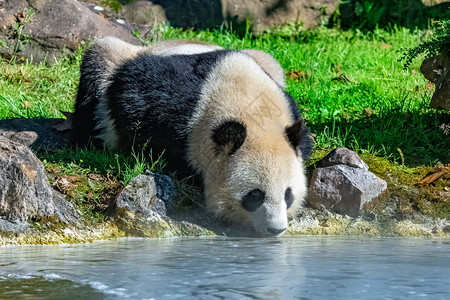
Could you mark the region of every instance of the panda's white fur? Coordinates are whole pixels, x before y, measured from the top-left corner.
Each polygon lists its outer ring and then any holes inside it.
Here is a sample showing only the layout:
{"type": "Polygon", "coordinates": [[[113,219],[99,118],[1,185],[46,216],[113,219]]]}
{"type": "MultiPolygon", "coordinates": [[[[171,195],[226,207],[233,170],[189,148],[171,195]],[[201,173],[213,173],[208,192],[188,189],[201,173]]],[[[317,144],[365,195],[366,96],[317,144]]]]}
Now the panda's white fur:
{"type": "Polygon", "coordinates": [[[219,215],[223,215],[232,220],[239,220],[243,223],[252,224],[258,232],[264,232],[266,227],[279,228],[287,228],[287,213],[291,216],[296,213],[302,202],[297,200],[287,211],[285,202],[278,199],[283,199],[286,188],[292,187],[295,199],[304,199],[306,191],[302,156],[296,156],[286,140],[284,130],[293,123],[287,101],[277,101],[273,103],[271,99],[283,99],[283,95],[275,82],[261,70],[261,66],[241,53],[237,53],[228,56],[218,63],[215,70],[205,82],[199,104],[189,125],[191,129],[188,158],[192,165],[200,171],[209,175],[205,177],[205,193],[208,209],[219,215]],[[240,119],[251,129],[247,133],[246,141],[240,149],[239,155],[233,156],[221,155],[212,163],[204,164],[205,153],[214,153],[215,144],[204,133],[209,132],[219,124],[229,119],[240,119]],[[241,199],[250,189],[258,187],[266,192],[267,199],[259,210],[251,214],[244,210],[236,199],[241,199]]]}
{"type": "MultiPolygon", "coordinates": [[[[302,148],[298,145],[294,147],[287,137],[288,128],[298,121],[299,112],[293,113],[293,104],[286,100],[284,73],[280,65],[270,55],[258,50],[231,51],[216,62],[202,83],[199,97],[196,101],[192,115],[185,125],[187,136],[187,148],[184,153],[186,162],[199,174],[203,177],[206,203],[208,210],[215,214],[254,229],[258,236],[282,234],[287,227],[288,216],[295,215],[302,205],[306,192],[306,178],[304,172],[304,158],[307,153],[299,153],[300,149],[307,152],[310,141],[305,128],[301,128],[302,148]],[[211,137],[215,129],[231,120],[236,120],[245,126],[245,140],[238,148],[233,150],[233,143],[218,146],[211,137]],[[264,202],[251,212],[243,208],[242,200],[249,192],[256,189],[264,192],[264,202]],[[289,209],[284,199],[288,188],[292,190],[293,202],[289,209]]],[[[117,125],[111,111],[111,91],[116,83],[118,70],[125,63],[143,55],[160,56],[198,55],[223,50],[221,46],[185,41],[167,41],[144,47],[131,45],[115,38],[105,38],[97,41],[91,48],[82,71],[91,68],[90,61],[94,61],[93,66],[102,66],[100,71],[89,76],[97,76],[97,86],[93,87],[97,95],[94,111],[95,127],[91,134],[109,148],[118,149],[123,143],[119,137],[117,125]]],[[[83,117],[83,105],[86,97],[80,91],[75,114],[81,124],[83,117]]]]}

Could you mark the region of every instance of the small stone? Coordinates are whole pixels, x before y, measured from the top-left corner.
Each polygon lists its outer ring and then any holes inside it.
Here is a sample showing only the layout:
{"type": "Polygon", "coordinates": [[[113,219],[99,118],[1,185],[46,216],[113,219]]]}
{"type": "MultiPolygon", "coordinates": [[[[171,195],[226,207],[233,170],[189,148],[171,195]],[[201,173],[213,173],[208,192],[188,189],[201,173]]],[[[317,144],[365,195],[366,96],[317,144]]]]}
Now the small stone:
{"type": "Polygon", "coordinates": [[[359,168],[367,170],[369,169],[368,165],[353,151],[346,148],[336,148],[326,155],[323,159],[315,164],[319,167],[327,167],[341,164],[356,168],[359,168]]]}
{"type": "Polygon", "coordinates": [[[94,10],[100,11],[104,11],[103,7],[99,6],[94,6],[94,10]]]}
{"type": "Polygon", "coordinates": [[[387,187],[386,182],[365,169],[352,167],[345,165],[335,165],[329,167],[319,168],[314,171],[308,193],[307,200],[313,208],[321,208],[322,206],[331,211],[344,215],[355,217],[359,216],[362,208],[364,204],[370,201],[382,193],[387,187]]]}
{"type": "Polygon", "coordinates": [[[121,19],[117,19],[116,22],[123,25],[124,23],[125,25],[125,21],[121,19]]]}

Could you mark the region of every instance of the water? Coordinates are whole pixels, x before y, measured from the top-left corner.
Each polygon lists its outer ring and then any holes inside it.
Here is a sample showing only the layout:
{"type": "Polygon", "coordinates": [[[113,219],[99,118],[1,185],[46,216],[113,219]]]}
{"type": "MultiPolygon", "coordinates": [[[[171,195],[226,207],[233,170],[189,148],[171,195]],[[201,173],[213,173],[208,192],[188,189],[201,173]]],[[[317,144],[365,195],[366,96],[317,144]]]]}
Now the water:
{"type": "Polygon", "coordinates": [[[10,246],[0,247],[0,299],[450,299],[450,240],[433,240],[421,239],[325,237],[287,237],[279,239],[234,239],[226,238],[208,239],[204,238],[156,239],[126,239],[96,242],[91,244],[50,246],[10,246]]]}

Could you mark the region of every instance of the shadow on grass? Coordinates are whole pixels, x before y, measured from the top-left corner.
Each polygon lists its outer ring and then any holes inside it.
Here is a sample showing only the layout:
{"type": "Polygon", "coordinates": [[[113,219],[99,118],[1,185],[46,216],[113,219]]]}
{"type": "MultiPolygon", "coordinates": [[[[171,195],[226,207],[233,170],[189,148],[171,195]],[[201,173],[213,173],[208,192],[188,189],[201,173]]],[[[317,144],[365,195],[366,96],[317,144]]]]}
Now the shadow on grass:
{"type": "Polygon", "coordinates": [[[0,120],[0,134],[15,141],[29,146],[35,150],[55,150],[67,147],[70,141],[70,130],[65,126],[66,119],[58,118],[33,119],[23,118],[15,118],[9,119],[0,120]]]}
{"type": "Polygon", "coordinates": [[[356,120],[331,121],[313,124],[308,124],[312,132],[317,134],[316,141],[319,147],[330,148],[334,146],[341,147],[347,147],[356,151],[367,150],[371,151],[378,155],[384,156],[410,167],[415,167],[421,165],[434,165],[438,162],[445,163],[450,163],[450,133],[446,134],[443,128],[443,124],[450,124],[450,112],[429,112],[425,113],[413,112],[401,112],[391,111],[377,115],[372,115],[356,120]]]}

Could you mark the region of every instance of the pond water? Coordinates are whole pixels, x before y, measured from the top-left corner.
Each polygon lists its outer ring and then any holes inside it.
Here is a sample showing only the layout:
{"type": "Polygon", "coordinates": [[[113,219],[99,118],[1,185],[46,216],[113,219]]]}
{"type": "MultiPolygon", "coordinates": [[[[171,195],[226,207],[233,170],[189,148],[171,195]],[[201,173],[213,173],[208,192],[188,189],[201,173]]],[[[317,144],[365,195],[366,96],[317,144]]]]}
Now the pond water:
{"type": "Polygon", "coordinates": [[[95,242],[90,244],[49,246],[0,246],[0,299],[253,299],[450,299],[450,240],[422,239],[334,237],[301,236],[275,239],[195,238],[161,239],[144,239],[132,238],[95,242]]]}

